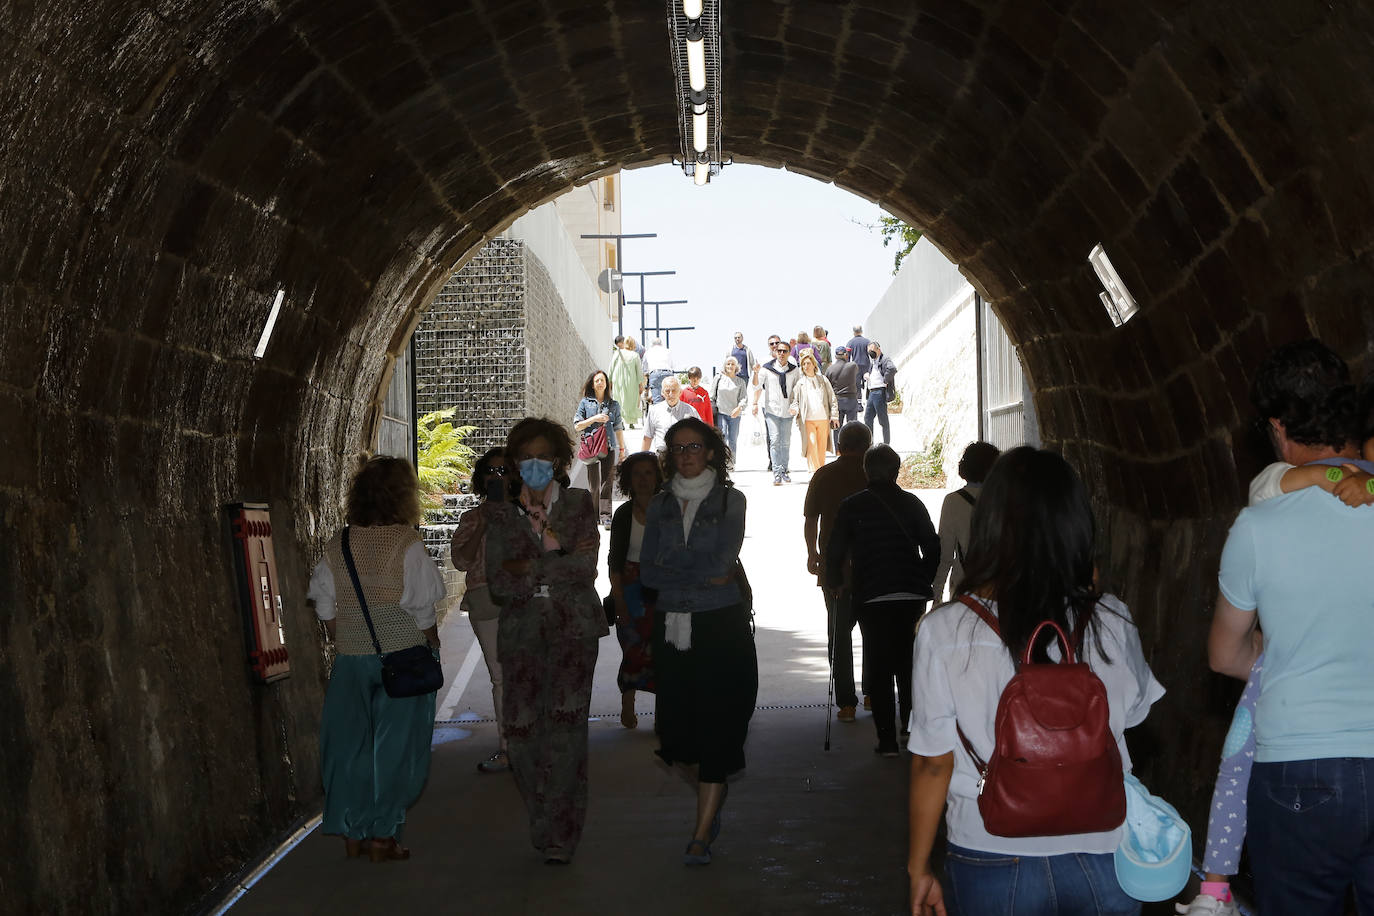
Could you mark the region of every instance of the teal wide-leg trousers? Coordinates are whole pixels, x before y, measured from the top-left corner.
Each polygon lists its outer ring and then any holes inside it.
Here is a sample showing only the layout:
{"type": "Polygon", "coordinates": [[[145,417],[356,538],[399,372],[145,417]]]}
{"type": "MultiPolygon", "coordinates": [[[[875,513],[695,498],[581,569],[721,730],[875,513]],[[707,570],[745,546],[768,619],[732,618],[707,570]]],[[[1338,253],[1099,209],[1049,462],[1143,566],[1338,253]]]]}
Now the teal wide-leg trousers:
{"type": "Polygon", "coordinates": [[[320,743],[323,784],[325,797],[321,832],[359,839],[394,837],[405,820],[406,810],[417,800],[426,782],[429,768],[436,694],[403,698],[389,698],[382,685],[380,656],[338,655],[335,661],[323,708],[320,743]]]}

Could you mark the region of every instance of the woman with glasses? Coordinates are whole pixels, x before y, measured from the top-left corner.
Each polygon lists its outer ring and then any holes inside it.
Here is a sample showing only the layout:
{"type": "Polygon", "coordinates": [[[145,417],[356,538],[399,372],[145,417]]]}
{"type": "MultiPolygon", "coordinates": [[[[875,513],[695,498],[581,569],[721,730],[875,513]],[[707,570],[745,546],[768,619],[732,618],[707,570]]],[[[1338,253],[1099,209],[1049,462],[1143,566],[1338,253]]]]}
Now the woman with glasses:
{"type": "MultiPolygon", "coordinates": [[[[465,591],[458,607],[467,612],[482,653],[491,680],[493,705],[499,744],[496,753],[478,763],[477,768],[482,773],[506,772],[510,768],[502,726],[503,678],[497,647],[500,608],[492,599],[487,582],[485,565],[487,516],[473,508],[462,515],[451,538],[451,559],[455,568],[465,573],[465,591]]],[[[506,469],[503,447],[490,448],[477,462],[471,478],[470,492],[482,500],[491,499],[504,500],[506,469]]]]}
{"type": "Polygon", "coordinates": [[[504,499],[488,499],[478,510],[487,516],[486,569],[491,596],[500,607],[497,647],[503,678],[502,722],[510,765],[528,812],[531,840],[549,865],[568,864],[581,837],[587,805],[587,719],[599,638],[608,633],[601,602],[595,590],[599,536],[597,512],[590,492],[568,488],[567,472],[573,458],[572,441],[565,427],[547,418],[521,419],[509,432],[505,446],[508,483],[504,499]]]}
{"type": "Polygon", "coordinates": [[[746,499],[729,480],[730,455],[718,431],[695,417],[681,420],[668,430],[663,465],[667,484],[647,508],[640,560],[641,582],[658,591],[653,646],[657,685],[658,753],[665,762],[682,766],[697,795],[695,826],[683,856],[686,865],[710,864],[712,844],[720,831],[720,812],[727,793],[727,778],[745,769],[744,745],[757,694],[758,674],[747,589],[738,560],[745,532],[746,499]]]}
{"type": "Polygon", "coordinates": [[[655,590],[644,587],[640,579],[640,561],[648,506],[663,484],[663,476],[657,456],[645,451],[627,457],[618,468],[618,488],[627,499],[614,513],[609,537],[608,575],[616,611],[616,634],[622,650],[622,661],[616,678],[622,697],[621,723],[625,728],[636,729],[638,722],[635,707],[636,691],[655,692],[652,645],[656,598],[655,590]]]}

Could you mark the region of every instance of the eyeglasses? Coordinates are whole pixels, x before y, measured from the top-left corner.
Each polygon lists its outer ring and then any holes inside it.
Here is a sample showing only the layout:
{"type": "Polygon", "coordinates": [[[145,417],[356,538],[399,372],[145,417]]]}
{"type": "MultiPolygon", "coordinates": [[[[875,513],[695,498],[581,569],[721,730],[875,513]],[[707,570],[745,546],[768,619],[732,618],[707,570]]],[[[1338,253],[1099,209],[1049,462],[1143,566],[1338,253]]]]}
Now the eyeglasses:
{"type": "Polygon", "coordinates": [[[674,454],[696,453],[705,447],[703,443],[695,442],[691,443],[676,444],[669,447],[669,451],[674,454]]]}
{"type": "Polygon", "coordinates": [[[487,475],[504,476],[508,473],[508,468],[503,465],[493,465],[486,470],[487,475]]]}
{"type": "Polygon", "coordinates": [[[779,345],[774,348],[776,352],[786,352],[791,351],[789,347],[785,345],[779,345]]]}

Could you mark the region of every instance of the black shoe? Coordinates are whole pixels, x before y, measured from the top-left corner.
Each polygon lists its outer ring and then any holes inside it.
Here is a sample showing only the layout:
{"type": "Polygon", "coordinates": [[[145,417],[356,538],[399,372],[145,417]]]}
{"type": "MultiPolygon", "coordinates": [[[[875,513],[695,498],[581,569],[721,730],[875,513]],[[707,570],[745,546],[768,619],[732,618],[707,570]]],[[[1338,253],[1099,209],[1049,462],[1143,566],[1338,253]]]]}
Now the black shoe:
{"type": "Polygon", "coordinates": [[[898,747],[894,744],[879,744],[875,749],[875,753],[885,758],[897,758],[901,755],[898,747]]]}

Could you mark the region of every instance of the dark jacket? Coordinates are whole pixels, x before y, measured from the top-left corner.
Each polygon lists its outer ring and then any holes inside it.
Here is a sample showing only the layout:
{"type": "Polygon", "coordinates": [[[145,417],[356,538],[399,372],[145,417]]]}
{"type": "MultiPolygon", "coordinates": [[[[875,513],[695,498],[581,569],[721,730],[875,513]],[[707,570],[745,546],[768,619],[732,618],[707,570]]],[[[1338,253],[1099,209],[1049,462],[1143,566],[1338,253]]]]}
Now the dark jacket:
{"type": "Polygon", "coordinates": [[[895,377],[897,368],[891,358],[885,354],[881,354],[876,361],[885,385],[885,402],[893,402],[895,395],[895,377]]]}
{"type": "Polygon", "coordinates": [[[848,584],[852,589],[857,607],[874,598],[893,593],[906,592],[929,597],[940,554],[939,538],[923,503],[893,483],[870,483],[868,488],[844,500],[840,505],[826,553],[826,582],[832,589],[848,584]],[[852,565],[847,578],[846,565],[852,565]]]}
{"type": "Polygon", "coordinates": [[[859,367],[850,360],[837,360],[825,370],[825,375],[830,381],[835,394],[837,398],[858,399],[861,382],[859,367]]]}
{"type": "MultiPolygon", "coordinates": [[[[608,573],[623,573],[627,560],[633,517],[633,500],[628,500],[620,505],[613,514],[609,536],[608,565],[608,573]]],[[[652,602],[658,593],[654,590],[645,586],[644,593],[646,602],[652,602]]]]}

